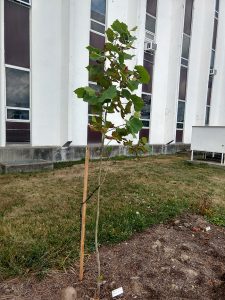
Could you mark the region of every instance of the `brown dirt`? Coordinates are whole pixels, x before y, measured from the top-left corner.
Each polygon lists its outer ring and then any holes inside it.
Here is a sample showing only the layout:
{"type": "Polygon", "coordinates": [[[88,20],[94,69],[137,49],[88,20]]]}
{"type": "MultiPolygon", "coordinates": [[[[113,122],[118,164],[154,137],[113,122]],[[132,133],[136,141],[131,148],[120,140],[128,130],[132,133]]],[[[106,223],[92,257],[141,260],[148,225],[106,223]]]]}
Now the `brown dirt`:
{"type": "MultiPolygon", "coordinates": [[[[165,225],[161,224],[150,228],[143,233],[137,234],[130,240],[114,246],[102,247],[101,250],[103,282],[101,299],[112,299],[111,292],[114,288],[123,287],[124,295],[118,299],[135,299],[139,300],[156,299],[209,299],[220,300],[225,299],[225,228],[218,227],[207,223],[201,216],[185,215],[165,225]],[[207,226],[210,226],[210,230],[206,231],[207,226]]],[[[21,300],[59,300],[62,289],[68,286],[73,286],[77,289],[81,299],[89,299],[93,296],[95,288],[95,258],[94,254],[86,258],[85,278],[82,284],[78,282],[78,264],[65,273],[51,272],[44,280],[39,281],[33,277],[25,280],[15,279],[0,284],[0,299],[21,300]]]]}

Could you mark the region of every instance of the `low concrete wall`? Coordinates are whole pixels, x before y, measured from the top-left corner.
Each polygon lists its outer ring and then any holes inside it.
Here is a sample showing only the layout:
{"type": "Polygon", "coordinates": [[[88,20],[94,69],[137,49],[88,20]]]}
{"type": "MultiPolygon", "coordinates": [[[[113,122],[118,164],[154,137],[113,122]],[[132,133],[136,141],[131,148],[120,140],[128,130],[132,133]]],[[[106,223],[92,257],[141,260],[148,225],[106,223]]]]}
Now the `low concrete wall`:
{"type": "MultiPolygon", "coordinates": [[[[60,147],[46,147],[12,146],[6,147],[0,147],[0,162],[15,162],[35,160],[42,160],[55,162],[64,161],[74,161],[82,159],[85,157],[85,146],[80,146],[64,148],[60,147]]],[[[145,155],[166,154],[174,154],[178,152],[190,150],[190,144],[171,144],[169,145],[149,145],[149,152],[145,155]]],[[[110,152],[110,156],[130,156],[129,152],[127,148],[122,146],[112,146],[107,148],[110,152]]],[[[99,146],[90,146],[91,154],[91,158],[95,159],[99,158],[100,152],[99,146]]]]}

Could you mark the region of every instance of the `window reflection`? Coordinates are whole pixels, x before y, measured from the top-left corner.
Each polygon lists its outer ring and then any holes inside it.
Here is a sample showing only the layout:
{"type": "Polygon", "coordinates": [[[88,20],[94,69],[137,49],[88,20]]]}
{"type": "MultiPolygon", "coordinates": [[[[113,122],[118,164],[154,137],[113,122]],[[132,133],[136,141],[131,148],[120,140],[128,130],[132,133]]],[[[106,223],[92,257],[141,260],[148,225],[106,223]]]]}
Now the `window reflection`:
{"type": "Polygon", "coordinates": [[[30,95],[29,88],[29,72],[16,69],[8,68],[6,68],[6,100],[7,106],[16,107],[20,107],[29,108],[29,93],[30,95]]]}
{"type": "Polygon", "coordinates": [[[105,19],[106,5],[106,1],[104,0],[92,0],[91,3],[91,18],[102,23],[105,23],[105,19]]]}

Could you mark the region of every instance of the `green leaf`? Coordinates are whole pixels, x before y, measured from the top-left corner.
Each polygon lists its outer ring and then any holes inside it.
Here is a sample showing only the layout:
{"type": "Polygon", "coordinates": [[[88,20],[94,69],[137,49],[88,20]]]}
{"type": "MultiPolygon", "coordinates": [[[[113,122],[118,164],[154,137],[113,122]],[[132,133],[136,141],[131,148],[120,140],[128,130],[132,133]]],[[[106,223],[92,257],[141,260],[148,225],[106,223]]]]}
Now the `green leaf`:
{"type": "Polygon", "coordinates": [[[137,65],[136,67],[135,65],[135,70],[137,71],[139,75],[139,79],[141,83],[146,84],[149,82],[150,78],[148,71],[142,66],[141,65],[137,65]]]}
{"type": "Polygon", "coordinates": [[[136,31],[138,27],[136,26],[129,31],[133,32],[131,31],[136,31]]]}
{"type": "Polygon", "coordinates": [[[135,112],[136,111],[141,111],[142,107],[143,109],[144,103],[143,99],[139,97],[136,95],[131,95],[130,97],[134,105],[135,112]]]}
{"type": "Polygon", "coordinates": [[[127,126],[129,127],[132,134],[136,134],[137,133],[141,130],[142,126],[142,121],[140,119],[136,118],[133,115],[129,120],[128,122],[127,120],[127,126]]]}
{"type": "Polygon", "coordinates": [[[111,86],[102,93],[101,97],[100,97],[98,102],[104,103],[103,102],[108,99],[112,99],[116,97],[117,95],[117,89],[116,87],[112,85],[113,86],[111,86]]]}
{"type": "Polygon", "coordinates": [[[118,20],[115,20],[111,26],[112,29],[117,32],[121,35],[123,33],[129,33],[127,25],[125,23],[121,22],[117,19],[118,20]]]}
{"type": "Polygon", "coordinates": [[[108,41],[113,42],[116,36],[112,29],[110,28],[109,28],[105,31],[108,41]]]}
{"type": "Polygon", "coordinates": [[[74,90],[74,92],[77,96],[79,98],[83,98],[83,97],[85,93],[85,89],[82,87],[80,88],[76,88],[78,89],[74,90]]]}
{"type": "Polygon", "coordinates": [[[139,83],[135,80],[128,80],[127,83],[128,88],[132,91],[136,90],[138,87],[139,83]]]}
{"type": "Polygon", "coordinates": [[[128,91],[130,90],[124,89],[122,89],[121,96],[129,100],[131,95],[132,94],[128,91]]]}
{"type": "Polygon", "coordinates": [[[130,100],[126,105],[124,111],[125,114],[127,114],[131,113],[132,102],[130,100]]]}

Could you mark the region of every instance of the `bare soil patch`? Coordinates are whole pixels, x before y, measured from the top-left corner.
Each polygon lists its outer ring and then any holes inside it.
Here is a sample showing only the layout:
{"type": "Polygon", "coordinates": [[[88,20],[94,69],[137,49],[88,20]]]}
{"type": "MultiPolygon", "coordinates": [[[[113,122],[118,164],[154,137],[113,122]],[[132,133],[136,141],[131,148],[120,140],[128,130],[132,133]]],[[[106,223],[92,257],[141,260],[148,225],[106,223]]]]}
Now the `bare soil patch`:
{"type": "MultiPolygon", "coordinates": [[[[225,299],[225,228],[212,225],[199,216],[195,215],[185,215],[168,223],[154,226],[142,233],[135,234],[131,239],[115,246],[105,246],[101,248],[103,282],[102,289],[102,299],[112,299],[111,291],[116,288],[123,287],[124,295],[118,299],[128,300],[133,299],[143,300],[152,299],[210,299],[220,300],[225,299]]],[[[39,281],[33,276],[26,280],[16,279],[0,283],[0,299],[21,300],[59,300],[62,289],[70,285],[77,289],[80,299],[90,299],[94,295],[96,275],[95,258],[94,254],[86,258],[85,278],[82,284],[78,280],[78,265],[74,265],[67,273],[51,272],[44,280],[39,281]]]]}

